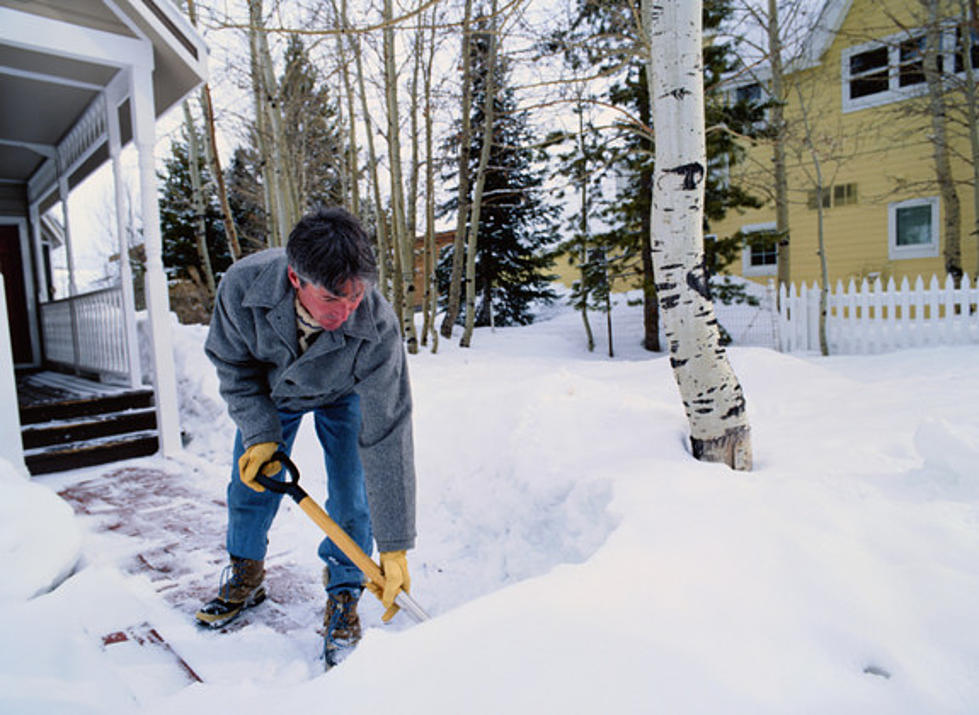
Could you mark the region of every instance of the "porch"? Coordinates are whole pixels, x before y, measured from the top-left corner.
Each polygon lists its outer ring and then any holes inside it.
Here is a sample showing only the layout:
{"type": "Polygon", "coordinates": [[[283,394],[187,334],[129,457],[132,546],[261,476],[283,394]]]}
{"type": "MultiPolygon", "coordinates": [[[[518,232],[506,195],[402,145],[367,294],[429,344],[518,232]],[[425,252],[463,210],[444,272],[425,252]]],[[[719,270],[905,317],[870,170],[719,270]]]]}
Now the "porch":
{"type": "Polygon", "coordinates": [[[181,450],[166,280],[163,267],[155,168],[156,121],[163,113],[183,100],[205,77],[206,45],[171,0],[0,0],[0,286],[0,401],[22,407],[0,418],[5,434],[23,431],[23,445],[7,439],[0,447],[0,457],[33,473],[67,468],[157,451],[169,457],[181,450]],[[112,171],[98,175],[110,207],[109,226],[100,229],[110,240],[113,268],[94,284],[84,274],[94,252],[85,240],[92,232],[76,226],[68,199],[102,166],[112,171]],[[126,146],[135,151],[137,200],[130,206],[128,174],[121,155],[126,146]],[[136,298],[146,295],[145,354],[137,338],[136,298]],[[138,276],[128,259],[137,236],[146,256],[138,276]],[[80,421],[69,413],[83,404],[101,417],[80,421]],[[118,437],[124,427],[135,436],[122,445],[118,437]],[[131,402],[124,418],[111,405],[131,402]],[[56,444],[64,454],[59,460],[50,459],[56,444]]]}

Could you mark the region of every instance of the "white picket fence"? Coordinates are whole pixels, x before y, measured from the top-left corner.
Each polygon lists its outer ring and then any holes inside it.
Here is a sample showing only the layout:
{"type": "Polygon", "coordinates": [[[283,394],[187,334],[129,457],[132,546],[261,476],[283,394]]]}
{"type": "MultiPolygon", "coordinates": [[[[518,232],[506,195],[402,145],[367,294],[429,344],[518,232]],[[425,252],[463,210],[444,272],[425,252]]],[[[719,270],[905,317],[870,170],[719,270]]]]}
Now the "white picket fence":
{"type": "MultiPolygon", "coordinates": [[[[920,275],[911,286],[906,276],[897,287],[892,277],[884,286],[878,277],[871,285],[865,278],[858,286],[852,278],[845,290],[841,281],[828,293],[827,338],[830,354],[867,354],[911,347],[979,343],[979,285],[964,274],[959,288],[955,287],[953,277],[947,276],[942,288],[937,276],[933,275],[927,287],[920,275]]],[[[818,332],[820,285],[814,282],[811,287],[780,286],[777,319],[778,347],[782,352],[820,350],[818,332]]]]}

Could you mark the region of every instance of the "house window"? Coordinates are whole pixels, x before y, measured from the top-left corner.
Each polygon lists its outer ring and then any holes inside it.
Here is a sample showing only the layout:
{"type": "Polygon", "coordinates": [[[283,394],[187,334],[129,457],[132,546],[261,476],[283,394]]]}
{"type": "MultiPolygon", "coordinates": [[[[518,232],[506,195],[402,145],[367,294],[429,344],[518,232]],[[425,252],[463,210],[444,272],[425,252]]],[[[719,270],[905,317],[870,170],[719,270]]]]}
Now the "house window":
{"type": "MultiPolygon", "coordinates": [[[[926,35],[921,28],[845,49],[842,53],[842,94],[843,112],[849,112],[918,96],[928,91],[923,67],[926,50],[926,35]]],[[[954,66],[956,72],[961,72],[964,58],[961,34],[953,25],[944,25],[941,30],[937,63],[939,72],[954,66]]],[[[971,55],[979,61],[979,53],[974,46],[971,55]]]]}
{"type": "Polygon", "coordinates": [[[833,186],[833,204],[838,207],[857,203],[857,183],[848,183],[833,186]]]}
{"type": "Polygon", "coordinates": [[[742,257],[742,275],[747,276],[754,276],[775,275],[777,267],[777,255],[778,255],[776,226],[774,222],[759,223],[742,226],[741,232],[745,238],[745,245],[742,257]]]}
{"type": "Polygon", "coordinates": [[[915,199],[888,204],[889,258],[893,260],[911,258],[935,257],[939,255],[939,197],[929,197],[922,199],[915,199]]]}
{"type": "MultiPolygon", "coordinates": [[[[965,69],[965,36],[961,28],[956,28],[956,46],[954,65],[956,73],[964,73],[965,69]]],[[[974,71],[979,71],[979,32],[973,30],[971,33],[971,65],[974,71]]]]}
{"type": "Polygon", "coordinates": [[[849,99],[855,99],[889,91],[889,50],[885,45],[873,49],[853,54],[849,58],[849,99]]]}
{"type": "Polygon", "coordinates": [[[924,67],[923,62],[926,39],[923,35],[919,37],[903,41],[899,46],[898,85],[904,87],[925,82],[924,67]]]}
{"type": "Polygon", "coordinates": [[[756,104],[762,101],[762,87],[758,82],[737,87],[735,91],[735,101],[738,103],[744,102],[745,103],[756,104]]]}
{"type": "MultiPolygon", "coordinates": [[[[811,190],[807,192],[807,207],[811,210],[815,210],[819,207],[818,190],[811,190]]],[[[832,192],[828,187],[824,187],[822,191],[822,204],[823,208],[829,208],[831,205],[831,200],[832,192]]]]}
{"type": "MultiPolygon", "coordinates": [[[[823,208],[838,207],[857,203],[857,183],[849,183],[836,185],[822,188],[822,204],[823,208]]],[[[810,210],[814,210],[818,207],[817,190],[810,190],[807,194],[807,206],[810,210]]]]}

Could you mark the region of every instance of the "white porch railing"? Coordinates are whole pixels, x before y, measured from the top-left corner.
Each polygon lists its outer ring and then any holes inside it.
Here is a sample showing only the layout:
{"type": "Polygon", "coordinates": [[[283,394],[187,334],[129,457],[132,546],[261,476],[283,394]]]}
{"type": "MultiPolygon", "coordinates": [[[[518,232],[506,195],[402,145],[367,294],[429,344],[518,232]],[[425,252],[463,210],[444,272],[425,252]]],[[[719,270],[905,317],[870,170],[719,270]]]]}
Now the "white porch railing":
{"type": "Polygon", "coordinates": [[[122,289],[118,286],[41,304],[44,349],[47,360],[83,371],[111,377],[129,377],[129,360],[125,331],[122,289]]]}
{"type": "MultiPolygon", "coordinates": [[[[937,276],[932,276],[927,288],[920,275],[912,286],[905,276],[899,287],[890,278],[885,287],[878,278],[871,286],[865,278],[858,286],[852,279],[845,290],[841,281],[828,293],[827,334],[830,354],[874,353],[909,347],[979,343],[979,285],[964,274],[958,289],[951,276],[947,276],[943,288],[937,276]]],[[[803,284],[798,291],[793,283],[786,292],[785,285],[779,286],[779,307],[778,316],[779,348],[782,352],[819,350],[818,328],[820,287],[814,282],[811,288],[803,284]]]]}

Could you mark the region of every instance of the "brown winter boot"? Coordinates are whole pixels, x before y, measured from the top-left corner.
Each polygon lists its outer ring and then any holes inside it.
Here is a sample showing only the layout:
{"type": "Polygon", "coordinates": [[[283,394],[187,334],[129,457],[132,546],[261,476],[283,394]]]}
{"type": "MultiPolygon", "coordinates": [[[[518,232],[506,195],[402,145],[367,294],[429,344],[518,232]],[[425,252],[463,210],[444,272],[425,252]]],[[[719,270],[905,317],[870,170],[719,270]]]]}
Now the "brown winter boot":
{"type": "Polygon", "coordinates": [[[220,628],[234,619],[245,609],[259,604],[267,597],[262,584],[265,572],[263,561],[247,559],[231,556],[231,563],[222,572],[218,596],[205,604],[196,614],[196,618],[199,623],[211,628],[220,628]]]}
{"type": "Polygon", "coordinates": [[[361,638],[361,625],[357,610],[357,605],[363,589],[353,588],[351,589],[340,589],[328,595],[324,620],[324,655],[327,669],[337,665],[354,649],[361,638]]]}

